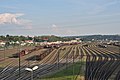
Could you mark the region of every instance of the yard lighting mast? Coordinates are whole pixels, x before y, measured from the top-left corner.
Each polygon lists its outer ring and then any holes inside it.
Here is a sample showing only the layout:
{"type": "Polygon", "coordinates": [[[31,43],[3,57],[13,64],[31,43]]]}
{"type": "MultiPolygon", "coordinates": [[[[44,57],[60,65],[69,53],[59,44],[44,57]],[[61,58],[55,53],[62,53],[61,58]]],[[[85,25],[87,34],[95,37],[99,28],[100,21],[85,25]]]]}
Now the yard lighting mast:
{"type": "Polygon", "coordinates": [[[33,71],[39,68],[37,67],[39,66],[35,66],[32,68],[26,68],[24,69],[31,72],[31,80],[33,80],[33,71]]]}

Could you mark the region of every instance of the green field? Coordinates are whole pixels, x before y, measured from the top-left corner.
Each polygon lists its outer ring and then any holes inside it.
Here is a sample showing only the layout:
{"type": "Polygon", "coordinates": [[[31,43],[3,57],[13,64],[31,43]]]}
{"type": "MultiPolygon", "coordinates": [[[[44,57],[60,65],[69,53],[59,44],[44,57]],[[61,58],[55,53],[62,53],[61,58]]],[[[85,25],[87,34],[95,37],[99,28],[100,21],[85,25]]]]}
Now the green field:
{"type": "Polygon", "coordinates": [[[40,79],[36,79],[38,80],[80,80],[80,76],[81,77],[83,77],[84,73],[83,66],[84,66],[84,62],[77,62],[73,64],[70,64],[70,66],[66,68],[66,67],[63,69],[59,71],[58,72],[48,76],[44,77],[40,79]],[[78,79],[78,78],[79,78],[79,79],[78,79]]]}

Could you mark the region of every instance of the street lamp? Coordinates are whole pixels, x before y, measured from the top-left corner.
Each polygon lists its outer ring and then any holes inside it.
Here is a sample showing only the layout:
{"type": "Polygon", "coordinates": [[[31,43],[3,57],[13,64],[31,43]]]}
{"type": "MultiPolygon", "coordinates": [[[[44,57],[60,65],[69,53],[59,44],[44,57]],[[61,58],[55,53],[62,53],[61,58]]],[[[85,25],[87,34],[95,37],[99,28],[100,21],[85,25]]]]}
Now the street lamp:
{"type": "Polygon", "coordinates": [[[39,68],[37,67],[39,66],[35,66],[32,68],[26,68],[24,69],[31,72],[31,80],[33,80],[33,71],[39,68]]]}

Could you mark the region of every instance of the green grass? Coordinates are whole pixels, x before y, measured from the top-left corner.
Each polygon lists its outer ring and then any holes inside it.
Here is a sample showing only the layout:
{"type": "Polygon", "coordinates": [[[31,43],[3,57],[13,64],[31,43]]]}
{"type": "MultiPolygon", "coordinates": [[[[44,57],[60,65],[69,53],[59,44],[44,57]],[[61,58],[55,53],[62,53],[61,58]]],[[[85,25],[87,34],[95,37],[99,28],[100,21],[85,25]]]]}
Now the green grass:
{"type": "Polygon", "coordinates": [[[77,62],[76,64],[75,62],[73,66],[72,63],[70,67],[69,65],[69,67],[59,71],[57,73],[44,77],[40,79],[37,80],[73,80],[74,79],[75,80],[76,79],[78,74],[82,76],[84,75],[83,70],[81,70],[82,65],[84,65],[84,62],[79,63],[81,62],[77,62]],[[81,71],[81,72],[80,73],[80,71],[81,71]]]}

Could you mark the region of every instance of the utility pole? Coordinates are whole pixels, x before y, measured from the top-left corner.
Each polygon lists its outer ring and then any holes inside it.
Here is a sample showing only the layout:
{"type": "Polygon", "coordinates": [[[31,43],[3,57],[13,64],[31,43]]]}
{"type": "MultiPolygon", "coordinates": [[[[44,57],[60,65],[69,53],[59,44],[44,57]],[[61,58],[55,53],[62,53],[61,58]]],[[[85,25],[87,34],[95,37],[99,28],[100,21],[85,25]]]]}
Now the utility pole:
{"type": "Polygon", "coordinates": [[[28,58],[27,63],[28,61],[28,68],[30,65],[30,58],[29,60],[30,56],[28,53],[28,58]]]}
{"type": "Polygon", "coordinates": [[[19,80],[20,78],[20,71],[21,69],[20,70],[21,66],[20,68],[21,64],[20,66],[21,62],[21,58],[20,49],[20,42],[19,45],[19,53],[18,51],[19,59],[19,80]]]}
{"type": "Polygon", "coordinates": [[[66,55],[66,68],[67,70],[68,60],[68,52],[66,55]]]}
{"type": "Polygon", "coordinates": [[[73,50],[73,80],[74,80],[74,48],[73,50]]]}
{"type": "Polygon", "coordinates": [[[33,80],[33,71],[31,71],[31,80],[33,80]]]}
{"type": "Polygon", "coordinates": [[[58,59],[57,64],[58,70],[59,68],[59,59],[60,51],[58,51],[57,58],[58,59]]]}
{"type": "Polygon", "coordinates": [[[5,59],[5,44],[4,46],[4,61],[5,59]]]}
{"type": "Polygon", "coordinates": [[[20,62],[20,50],[19,53],[19,79],[20,77],[20,65],[21,67],[20,62]]]}
{"type": "Polygon", "coordinates": [[[119,46],[119,55],[120,53],[120,44],[119,46]]]}
{"type": "Polygon", "coordinates": [[[80,53],[80,67],[81,65],[80,72],[80,80],[81,80],[81,72],[82,68],[81,70],[82,66],[82,48],[81,46],[80,53]]]}

